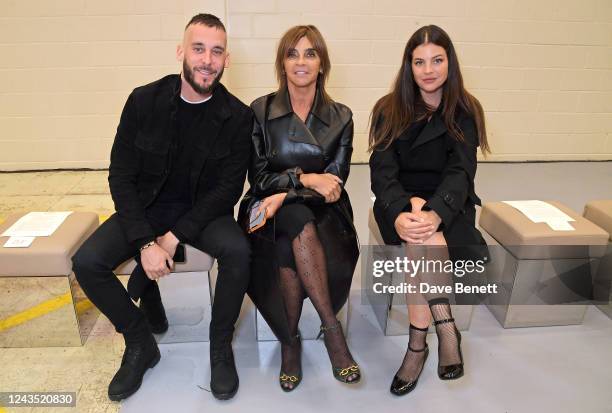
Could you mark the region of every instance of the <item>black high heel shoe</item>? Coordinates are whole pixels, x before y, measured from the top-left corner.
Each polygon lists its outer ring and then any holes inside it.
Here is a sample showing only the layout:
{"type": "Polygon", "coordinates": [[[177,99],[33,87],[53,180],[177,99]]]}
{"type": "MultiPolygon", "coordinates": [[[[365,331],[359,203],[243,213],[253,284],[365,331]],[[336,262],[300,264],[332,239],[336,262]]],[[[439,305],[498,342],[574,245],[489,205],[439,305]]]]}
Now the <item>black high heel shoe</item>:
{"type": "Polygon", "coordinates": [[[417,383],[426,361],[429,354],[429,349],[426,343],[425,348],[418,350],[413,349],[408,345],[408,350],[416,353],[425,352],[425,353],[419,374],[415,380],[409,381],[405,381],[396,374],[393,379],[390,389],[390,392],[395,395],[400,396],[404,395],[412,391],[416,387],[417,383]]]}
{"type": "Polygon", "coordinates": [[[301,382],[302,378],[301,355],[301,337],[299,333],[292,337],[292,343],[290,344],[295,344],[296,340],[300,347],[300,363],[298,373],[295,375],[289,375],[281,370],[279,377],[279,384],[282,390],[288,392],[295,390],[301,382]]]}
{"type": "MultiPolygon", "coordinates": [[[[359,366],[353,361],[353,364],[343,368],[341,367],[336,367],[332,366],[333,375],[337,380],[347,384],[355,384],[359,382],[361,378],[361,374],[359,366]],[[355,377],[351,380],[348,380],[349,376],[355,377]]],[[[325,326],[321,325],[319,335],[318,333],[317,339],[322,335],[327,333],[328,331],[339,330],[343,336],[341,325],[338,320],[335,325],[329,326],[325,326]]],[[[350,357],[350,351],[349,354],[350,357]]]]}
{"type": "MultiPolygon", "coordinates": [[[[464,372],[464,368],[461,347],[461,335],[455,325],[454,328],[456,335],[457,333],[458,340],[458,344],[459,356],[461,361],[460,363],[441,367],[438,360],[438,369],[437,369],[439,378],[443,380],[452,380],[457,379],[463,376],[464,372]]],[[[454,323],[454,318],[450,318],[441,320],[434,321],[434,325],[437,326],[441,324],[452,322],[454,323]]],[[[438,355],[440,361],[440,336],[436,330],[439,342],[438,347],[438,355]]]]}

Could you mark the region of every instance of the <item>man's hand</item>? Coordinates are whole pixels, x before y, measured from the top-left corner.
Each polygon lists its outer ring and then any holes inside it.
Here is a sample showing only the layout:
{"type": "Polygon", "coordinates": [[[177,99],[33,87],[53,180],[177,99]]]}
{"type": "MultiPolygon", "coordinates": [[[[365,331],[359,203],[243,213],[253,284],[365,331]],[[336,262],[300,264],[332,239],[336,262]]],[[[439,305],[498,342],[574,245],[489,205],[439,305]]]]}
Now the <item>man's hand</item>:
{"type": "Polygon", "coordinates": [[[157,244],[154,244],[140,252],[142,266],[149,279],[154,280],[169,274],[170,272],[170,268],[174,265],[172,258],[165,249],[157,244]]]}
{"type": "Polygon", "coordinates": [[[285,193],[279,193],[267,197],[263,199],[258,210],[258,214],[265,210],[266,218],[272,218],[276,213],[283,203],[287,194],[285,193]]]}
{"type": "Polygon", "coordinates": [[[321,174],[312,173],[308,174],[304,174],[300,175],[300,182],[306,187],[314,190],[325,197],[325,203],[331,203],[336,202],[340,197],[342,189],[341,185],[343,182],[340,178],[335,175],[328,173],[321,174]]]}
{"type": "Polygon", "coordinates": [[[172,232],[168,231],[167,233],[162,236],[157,237],[156,241],[158,245],[164,249],[171,257],[174,257],[177,247],[180,241],[176,237],[172,232]]]}

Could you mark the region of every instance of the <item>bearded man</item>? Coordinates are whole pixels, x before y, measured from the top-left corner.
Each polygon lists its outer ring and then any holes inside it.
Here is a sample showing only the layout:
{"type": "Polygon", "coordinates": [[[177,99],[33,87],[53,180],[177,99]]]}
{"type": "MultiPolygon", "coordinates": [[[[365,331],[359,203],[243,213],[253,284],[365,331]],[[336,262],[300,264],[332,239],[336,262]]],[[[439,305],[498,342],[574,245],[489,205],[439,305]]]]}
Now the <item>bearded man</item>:
{"type": "Polygon", "coordinates": [[[210,330],[211,386],[212,394],[221,400],[233,397],[239,386],[231,344],[234,328],[249,280],[250,245],[233,217],[233,208],[242,193],[251,149],[252,114],[249,108],[228,92],[219,81],[229,62],[226,29],[216,16],[198,13],[186,26],[182,43],[177,48],[177,58],[184,66],[181,75],[170,75],[134,90],[128,98],[122,113],[110,157],[109,184],[116,211],[82,246],[73,258],[75,275],[86,294],[124,337],[126,346],[121,365],[109,385],[108,395],[111,400],[122,400],[138,390],[146,370],[156,365],[161,355],[152,333],[164,333],[168,325],[156,280],[170,273],[178,243],[187,243],[217,259],[219,272],[215,289],[210,330]],[[117,265],[135,256],[139,264],[130,277],[127,292],[113,272],[117,265]],[[140,308],[133,303],[140,298],[140,308]]]}

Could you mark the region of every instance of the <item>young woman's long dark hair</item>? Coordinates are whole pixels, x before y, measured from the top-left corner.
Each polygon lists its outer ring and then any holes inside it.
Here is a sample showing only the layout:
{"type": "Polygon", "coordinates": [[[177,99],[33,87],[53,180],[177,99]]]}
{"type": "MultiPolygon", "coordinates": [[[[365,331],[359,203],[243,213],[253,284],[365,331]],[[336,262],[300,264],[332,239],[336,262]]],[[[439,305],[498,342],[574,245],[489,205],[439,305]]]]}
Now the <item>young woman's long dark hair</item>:
{"type": "Polygon", "coordinates": [[[464,137],[455,120],[457,109],[461,109],[474,118],[477,128],[479,144],[483,153],[491,152],[487,140],[483,109],[477,99],[467,92],[464,87],[457,56],[451,40],[447,33],[439,27],[434,25],[429,25],[420,28],[410,38],[405,48],[402,64],[391,92],[379,100],[374,107],[370,119],[369,150],[385,149],[413,122],[429,116],[432,112],[432,108],[427,107],[421,96],[419,88],[414,79],[412,69],[412,59],[414,49],[421,45],[429,43],[437,45],[445,49],[448,60],[448,77],[443,86],[442,105],[442,115],[445,125],[452,136],[459,141],[464,141],[464,137]]]}

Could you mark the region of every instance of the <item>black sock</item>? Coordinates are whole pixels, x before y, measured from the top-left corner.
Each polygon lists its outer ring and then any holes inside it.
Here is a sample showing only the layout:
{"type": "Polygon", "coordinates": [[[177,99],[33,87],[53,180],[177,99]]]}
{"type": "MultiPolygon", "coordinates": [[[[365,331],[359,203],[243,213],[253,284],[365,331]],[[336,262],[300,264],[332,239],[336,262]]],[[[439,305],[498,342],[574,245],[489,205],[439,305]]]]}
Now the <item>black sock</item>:
{"type": "MultiPolygon", "coordinates": [[[[454,321],[452,322],[447,322],[436,325],[436,331],[439,342],[439,366],[445,366],[462,363],[459,352],[459,344],[457,330],[454,321]]],[[[437,300],[431,300],[429,303],[433,319],[436,321],[447,320],[452,318],[451,308],[448,300],[439,299],[437,300]]]]}
{"type": "Polygon", "coordinates": [[[428,329],[426,328],[422,329],[414,326],[411,323],[409,330],[409,340],[408,347],[401,366],[396,375],[405,382],[412,382],[418,378],[422,370],[425,358],[426,338],[428,329]]]}

